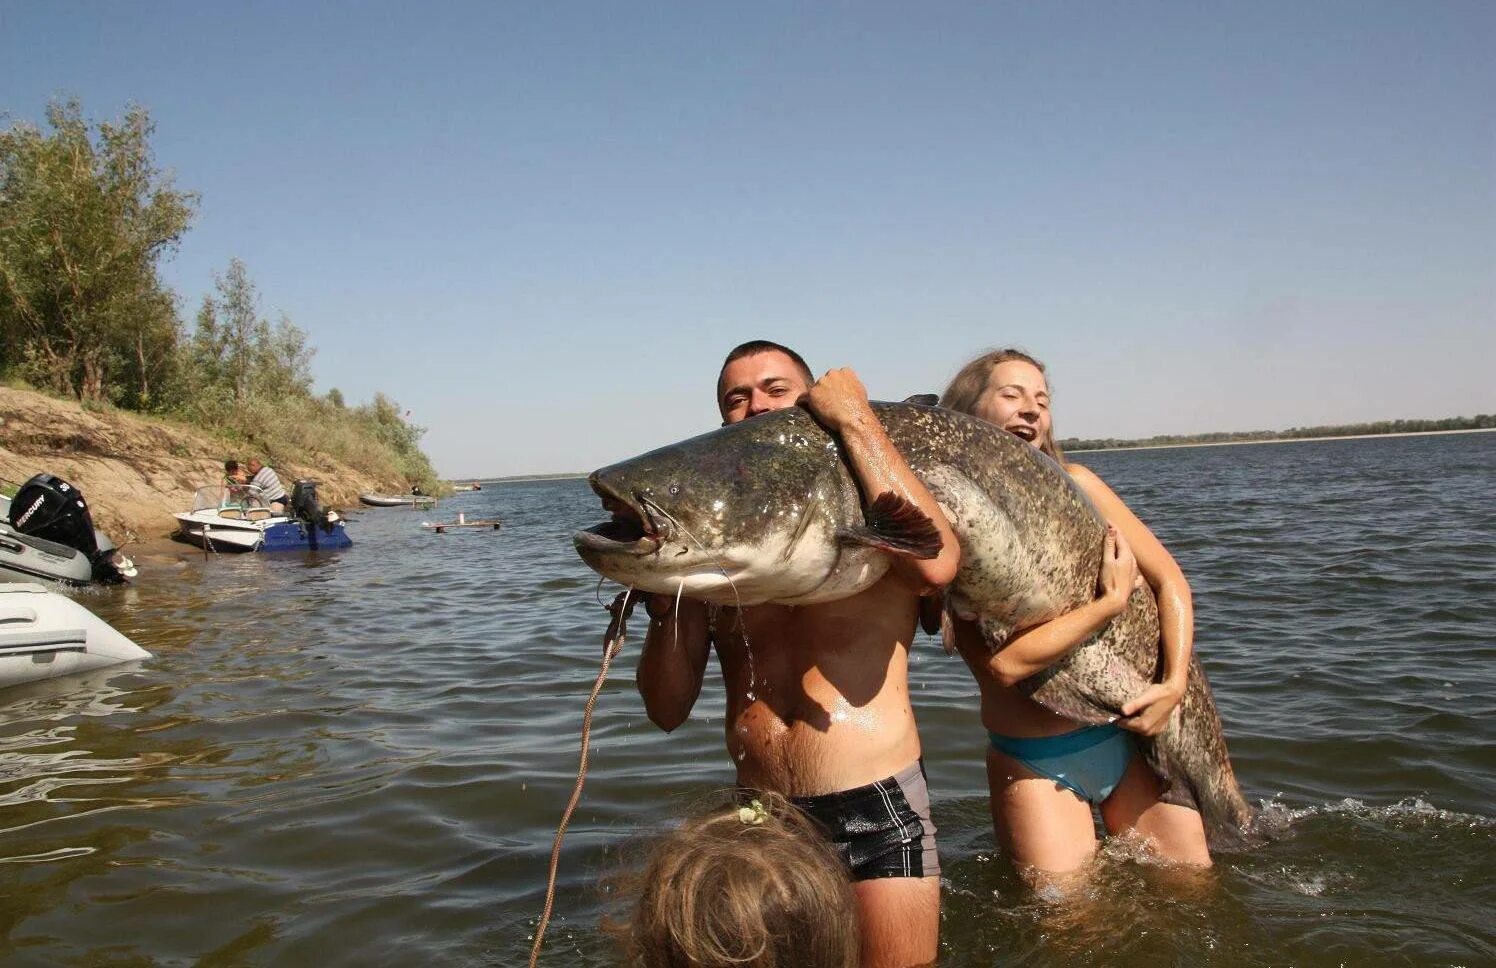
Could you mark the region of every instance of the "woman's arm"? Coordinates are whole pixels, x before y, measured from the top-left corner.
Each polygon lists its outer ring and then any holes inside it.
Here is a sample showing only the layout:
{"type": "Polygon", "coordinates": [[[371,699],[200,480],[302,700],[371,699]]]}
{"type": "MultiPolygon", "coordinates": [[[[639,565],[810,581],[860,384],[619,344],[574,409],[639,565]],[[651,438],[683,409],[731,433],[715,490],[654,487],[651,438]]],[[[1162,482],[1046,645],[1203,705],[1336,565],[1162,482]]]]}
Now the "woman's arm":
{"type": "Polygon", "coordinates": [[[1151,531],[1095,473],[1080,465],[1070,465],[1068,469],[1072,477],[1090,499],[1105,520],[1117,529],[1134,550],[1141,575],[1153,589],[1158,604],[1162,643],[1163,681],[1152,685],[1123,705],[1120,726],[1145,735],[1157,735],[1165,726],[1173,710],[1184,694],[1193,647],[1193,605],[1189,584],[1174,558],[1151,531]]]}
{"type": "Polygon", "coordinates": [[[1014,634],[987,662],[987,672],[1004,686],[1012,686],[1057,662],[1125,608],[1128,599],[1140,580],[1137,563],[1125,540],[1115,528],[1107,526],[1097,597],[1079,607],[1041,624],[1014,634]]]}

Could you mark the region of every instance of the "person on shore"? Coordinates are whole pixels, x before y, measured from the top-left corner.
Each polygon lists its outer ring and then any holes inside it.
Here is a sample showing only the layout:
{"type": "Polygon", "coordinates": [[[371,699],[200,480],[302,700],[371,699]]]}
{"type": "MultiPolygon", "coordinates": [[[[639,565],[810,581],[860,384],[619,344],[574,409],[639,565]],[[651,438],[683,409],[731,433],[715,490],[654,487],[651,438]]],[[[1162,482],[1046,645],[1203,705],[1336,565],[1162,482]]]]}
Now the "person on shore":
{"type": "Polygon", "coordinates": [[[251,476],[250,483],[259,489],[262,497],[271,508],[284,513],[287,505],[287,494],[273,469],[265,465],[257,458],[251,457],[248,462],[248,469],[251,476]]]}
{"type": "Polygon", "coordinates": [[[1146,837],[1159,857],[1187,865],[1210,866],[1202,819],[1196,810],[1162,801],[1161,782],[1143,760],[1128,732],[1151,736],[1161,732],[1184,693],[1193,645],[1193,609],[1189,584],[1176,562],[1150,530],[1096,474],[1081,465],[1067,463],[1054,442],[1049,392],[1043,364],[1021,351],[1006,348],[979,356],[960,370],[942,396],[941,405],[995,423],[1058,461],[1108,523],[1096,599],[1041,625],[1018,631],[993,655],[972,623],[954,621],[954,642],[980,684],[982,721],[990,736],[987,762],[993,822],[999,842],[1021,870],[1032,876],[1072,874],[1082,869],[1098,849],[1091,808],[1097,807],[1107,831],[1116,834],[1132,830],[1146,837]],[[1116,724],[1081,726],[1049,711],[1021,693],[1016,684],[1060,660],[1125,608],[1128,597],[1142,580],[1151,586],[1159,604],[1163,678],[1125,704],[1116,724]]]}
{"type": "Polygon", "coordinates": [[[640,872],[621,883],[623,897],[629,898],[627,915],[621,923],[605,920],[604,927],[620,941],[626,965],[651,968],[856,968],[860,954],[856,902],[848,872],[816,824],[780,795],[765,791],[688,819],[655,844],[640,872]]]}
{"type": "Polygon", "coordinates": [[[664,595],[644,596],[650,622],[636,679],[650,720],[669,732],[686,720],[700,692],[710,648],[715,647],[727,691],[727,743],[742,787],[779,792],[822,824],[850,870],[859,911],[863,965],[902,966],[932,962],[938,953],[939,870],[921,749],[908,692],[907,663],[922,595],[937,591],[953,580],[959,561],[959,544],[935,501],[898,453],[871,409],[863,386],[851,369],[832,370],[817,381],[799,354],[774,342],[752,340],[729,353],[719,373],[716,400],[725,425],[800,404],[837,439],[867,502],[891,493],[930,519],[942,539],[941,551],[928,561],[898,556],[885,579],[849,599],[808,606],[768,604],[738,609],[664,595]]]}

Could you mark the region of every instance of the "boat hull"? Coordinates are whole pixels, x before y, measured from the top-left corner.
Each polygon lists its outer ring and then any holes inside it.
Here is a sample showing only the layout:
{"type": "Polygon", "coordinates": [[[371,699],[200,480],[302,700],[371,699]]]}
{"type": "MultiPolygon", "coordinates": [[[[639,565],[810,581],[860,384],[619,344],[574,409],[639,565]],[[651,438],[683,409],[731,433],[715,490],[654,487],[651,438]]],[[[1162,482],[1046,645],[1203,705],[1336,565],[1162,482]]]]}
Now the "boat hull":
{"type": "Polygon", "coordinates": [[[207,520],[199,513],[176,515],[180,523],[179,537],[200,547],[220,552],[241,552],[264,551],[268,552],[334,549],[350,547],[352,543],[342,521],[335,522],[331,531],[308,527],[299,522],[280,517],[258,522],[220,520],[216,522],[207,520]]]}
{"type": "Polygon", "coordinates": [[[12,686],[149,658],[150,654],[76,602],[33,583],[0,583],[0,688],[12,686]]]}
{"type": "Polygon", "coordinates": [[[44,579],[71,585],[86,585],[94,580],[94,568],[87,555],[78,550],[50,541],[23,534],[4,524],[0,524],[0,582],[26,582],[44,579]]]}
{"type": "Polygon", "coordinates": [[[425,495],[382,495],[370,493],[360,493],[359,498],[360,502],[368,506],[383,507],[402,507],[430,505],[435,503],[436,498],[425,495]]]}
{"type": "Polygon", "coordinates": [[[296,521],[278,524],[266,529],[264,542],[259,550],[268,552],[336,549],[349,547],[353,544],[342,522],[338,521],[333,524],[331,532],[319,527],[305,526],[296,521]]]}

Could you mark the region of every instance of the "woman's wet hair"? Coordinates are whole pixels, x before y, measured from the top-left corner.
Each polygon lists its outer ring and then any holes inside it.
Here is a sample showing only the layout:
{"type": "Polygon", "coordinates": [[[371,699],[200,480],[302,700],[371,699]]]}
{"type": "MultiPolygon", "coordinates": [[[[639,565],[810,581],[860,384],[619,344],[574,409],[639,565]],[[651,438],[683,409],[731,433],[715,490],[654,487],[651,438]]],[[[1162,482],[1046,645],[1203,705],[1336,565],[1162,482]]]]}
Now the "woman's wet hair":
{"type": "Polygon", "coordinates": [[[628,907],[621,918],[604,920],[604,928],[616,937],[624,950],[625,964],[642,968],[852,968],[859,962],[859,937],[855,898],[846,866],[814,821],[777,794],[757,792],[749,802],[739,794],[723,805],[691,817],[655,842],[640,870],[617,881],[628,907]]]}
{"type": "MultiPolygon", "coordinates": [[[[1046,370],[1044,364],[1026,352],[1015,348],[1003,348],[986,352],[965,364],[950,382],[940,400],[941,407],[973,415],[982,396],[987,389],[993,368],[1001,363],[1013,361],[1025,362],[1033,366],[1043,374],[1046,370]]],[[[1039,444],[1039,449],[1063,465],[1064,461],[1063,452],[1055,442],[1051,417],[1051,427],[1039,444]]]]}

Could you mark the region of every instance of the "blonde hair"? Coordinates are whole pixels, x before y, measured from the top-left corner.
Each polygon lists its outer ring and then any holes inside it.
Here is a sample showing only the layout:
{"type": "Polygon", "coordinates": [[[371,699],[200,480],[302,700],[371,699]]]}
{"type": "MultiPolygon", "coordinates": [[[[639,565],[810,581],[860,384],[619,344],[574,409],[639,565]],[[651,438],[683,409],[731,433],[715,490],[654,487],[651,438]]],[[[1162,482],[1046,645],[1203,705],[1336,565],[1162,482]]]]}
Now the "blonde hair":
{"type": "MultiPolygon", "coordinates": [[[[965,364],[951,381],[941,397],[940,406],[973,415],[980,400],[988,386],[992,370],[998,365],[1004,362],[1016,361],[1028,363],[1047,376],[1044,364],[1026,352],[1015,348],[1004,348],[986,352],[965,364]]],[[[1039,444],[1039,449],[1063,465],[1065,461],[1061,450],[1055,442],[1052,421],[1051,427],[1039,444]]]]}
{"type": "Polygon", "coordinates": [[[855,968],[859,960],[859,937],[855,901],[847,869],[816,823],[780,795],[758,792],[749,807],[741,799],[685,821],[655,844],[642,869],[624,884],[626,894],[638,894],[623,923],[606,921],[603,926],[623,944],[627,964],[641,968],[855,968]]]}

